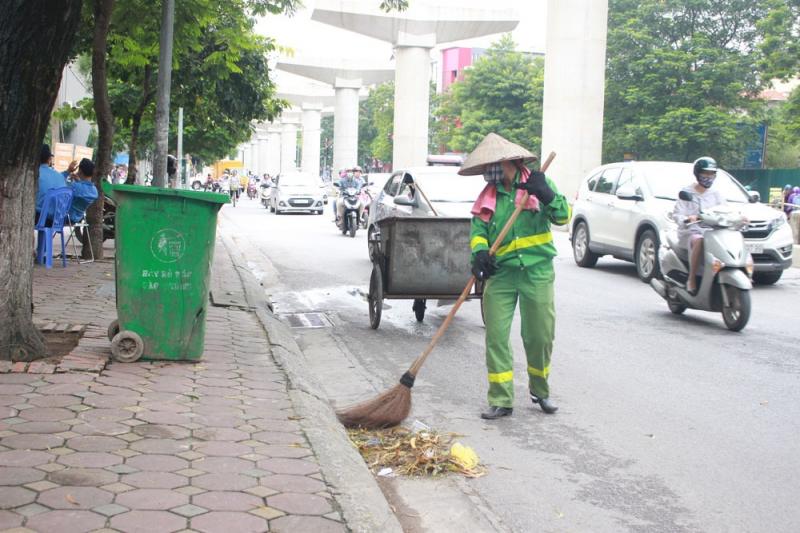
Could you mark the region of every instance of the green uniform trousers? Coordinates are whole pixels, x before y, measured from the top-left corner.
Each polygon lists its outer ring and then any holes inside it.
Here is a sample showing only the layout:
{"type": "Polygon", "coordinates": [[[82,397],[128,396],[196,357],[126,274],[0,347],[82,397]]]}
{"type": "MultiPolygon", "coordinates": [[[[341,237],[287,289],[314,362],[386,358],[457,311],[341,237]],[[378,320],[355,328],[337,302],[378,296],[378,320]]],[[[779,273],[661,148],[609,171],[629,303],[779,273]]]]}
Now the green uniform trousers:
{"type": "Polygon", "coordinates": [[[514,399],[513,372],[513,354],[510,342],[510,331],[517,303],[519,299],[521,322],[521,334],[526,354],[530,392],[540,398],[549,398],[548,380],[555,329],[554,291],[552,270],[547,269],[504,266],[486,282],[483,294],[484,313],[486,325],[486,358],[489,384],[488,405],[502,407],[513,407],[514,399]]]}

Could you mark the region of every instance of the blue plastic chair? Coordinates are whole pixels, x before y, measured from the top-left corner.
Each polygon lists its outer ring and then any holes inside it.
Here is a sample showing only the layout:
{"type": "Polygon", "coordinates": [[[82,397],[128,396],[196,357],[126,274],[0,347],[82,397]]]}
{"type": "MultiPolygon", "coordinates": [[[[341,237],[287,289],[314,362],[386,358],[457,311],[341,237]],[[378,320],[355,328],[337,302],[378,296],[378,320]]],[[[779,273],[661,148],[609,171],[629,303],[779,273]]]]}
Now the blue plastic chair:
{"type": "Polygon", "coordinates": [[[52,268],[53,240],[55,235],[59,234],[61,238],[61,255],[63,268],[67,265],[63,230],[64,222],[72,202],[73,193],[71,188],[67,187],[50,189],[46,192],[39,218],[35,228],[38,232],[37,247],[37,263],[44,263],[47,269],[52,268]]]}

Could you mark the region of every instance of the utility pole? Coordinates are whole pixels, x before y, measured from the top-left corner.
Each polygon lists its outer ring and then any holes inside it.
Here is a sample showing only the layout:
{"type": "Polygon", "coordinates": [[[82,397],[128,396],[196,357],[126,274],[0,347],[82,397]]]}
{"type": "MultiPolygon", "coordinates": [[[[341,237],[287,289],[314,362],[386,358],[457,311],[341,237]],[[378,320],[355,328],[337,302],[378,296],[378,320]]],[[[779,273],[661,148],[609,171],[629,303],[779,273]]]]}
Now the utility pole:
{"type": "Polygon", "coordinates": [[[177,149],[177,164],[178,162],[176,188],[184,188],[184,168],[183,145],[183,107],[179,107],[178,114],[178,126],[177,149]]]}
{"type": "Polygon", "coordinates": [[[160,35],[160,46],[156,113],[155,122],[155,155],[153,165],[153,186],[160,187],[166,187],[168,143],[170,94],[173,40],[174,12],[174,0],[163,0],[162,21],[160,35]]]}

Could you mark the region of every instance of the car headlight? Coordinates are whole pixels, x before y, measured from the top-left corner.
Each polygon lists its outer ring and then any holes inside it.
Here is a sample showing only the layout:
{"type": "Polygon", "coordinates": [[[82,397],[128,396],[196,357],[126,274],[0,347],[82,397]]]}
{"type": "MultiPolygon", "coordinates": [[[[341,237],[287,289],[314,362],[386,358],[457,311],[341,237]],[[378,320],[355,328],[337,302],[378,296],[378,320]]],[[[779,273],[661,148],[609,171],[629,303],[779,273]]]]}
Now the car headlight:
{"type": "Polygon", "coordinates": [[[779,216],[771,221],[770,225],[770,229],[774,231],[785,224],[786,224],[786,220],[784,216],[779,216]]]}

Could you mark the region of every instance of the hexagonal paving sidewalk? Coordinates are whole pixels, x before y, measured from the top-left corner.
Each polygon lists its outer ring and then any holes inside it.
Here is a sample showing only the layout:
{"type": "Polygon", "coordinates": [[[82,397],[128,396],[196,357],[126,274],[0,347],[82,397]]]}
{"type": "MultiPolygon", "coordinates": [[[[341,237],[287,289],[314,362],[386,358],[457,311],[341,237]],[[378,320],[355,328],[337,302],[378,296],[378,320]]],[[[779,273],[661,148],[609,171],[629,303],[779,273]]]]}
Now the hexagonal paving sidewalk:
{"type": "MultiPolygon", "coordinates": [[[[189,530],[205,532],[292,531],[338,532],[347,530],[295,415],[286,390],[286,378],[273,362],[263,330],[254,315],[244,310],[209,307],[204,359],[197,363],[111,363],[103,373],[0,374],[0,530],[59,532],[114,531],[153,533],[189,530]]],[[[37,268],[34,284],[38,320],[56,320],[61,309],[71,309],[83,323],[102,326],[113,317],[113,263],[108,261],[47,271],[37,268]],[[70,296],[61,296],[69,283],[82,287],[70,296]]]]}

